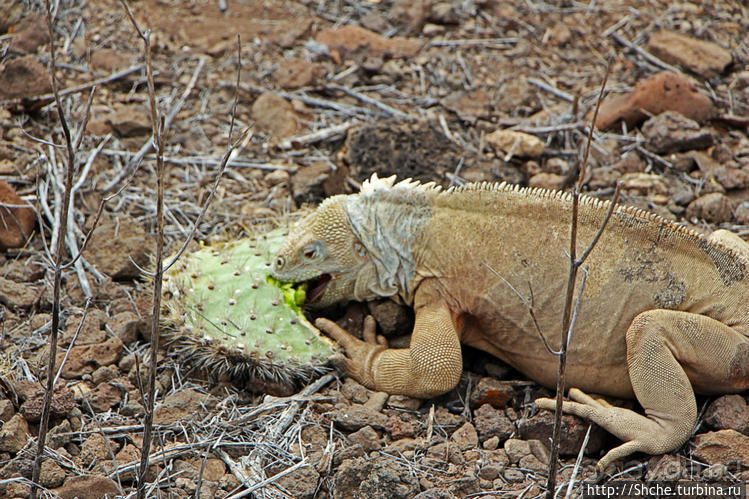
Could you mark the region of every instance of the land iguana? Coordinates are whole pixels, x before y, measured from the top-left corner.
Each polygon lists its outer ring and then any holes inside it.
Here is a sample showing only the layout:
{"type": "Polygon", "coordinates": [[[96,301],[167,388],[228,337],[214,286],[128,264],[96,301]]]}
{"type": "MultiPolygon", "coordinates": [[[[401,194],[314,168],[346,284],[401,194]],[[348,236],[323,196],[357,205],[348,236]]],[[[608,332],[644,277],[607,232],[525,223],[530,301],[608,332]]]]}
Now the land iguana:
{"type": "MultiPolygon", "coordinates": [[[[337,366],[370,389],[422,398],[437,396],[456,387],[462,372],[461,343],[486,351],[548,388],[556,385],[558,358],[547,350],[542,334],[552,346],[557,343],[569,266],[566,250],[569,245],[572,196],[562,192],[504,184],[481,183],[445,190],[433,184],[374,177],[363,183],[360,194],[332,196],[299,223],[280,248],[272,271],[278,279],[295,282],[309,281],[308,303],[319,308],[340,302],[390,297],[414,307],[415,323],[409,348],[392,350],[376,332],[373,318],[366,318],[363,342],[329,320],[321,318],[315,324],[339,342],[346,351],[335,358],[337,366]],[[528,307],[534,309],[537,329],[528,307]]],[[[706,237],[639,208],[617,205],[606,229],[586,263],[588,274],[574,332],[569,345],[566,377],[571,401],[564,401],[563,411],[592,420],[625,442],[598,461],[601,471],[614,461],[637,451],[653,454],[667,453],[688,441],[697,418],[695,394],[720,394],[747,390],[749,381],[749,245],[732,232],[719,230],[706,237]],[[638,400],[646,414],[613,406],[584,392],[638,400]]],[[[610,206],[608,201],[580,196],[578,240],[584,246],[595,236],[610,206]]],[[[538,407],[552,409],[556,402],[546,398],[535,400],[538,407]]]]}

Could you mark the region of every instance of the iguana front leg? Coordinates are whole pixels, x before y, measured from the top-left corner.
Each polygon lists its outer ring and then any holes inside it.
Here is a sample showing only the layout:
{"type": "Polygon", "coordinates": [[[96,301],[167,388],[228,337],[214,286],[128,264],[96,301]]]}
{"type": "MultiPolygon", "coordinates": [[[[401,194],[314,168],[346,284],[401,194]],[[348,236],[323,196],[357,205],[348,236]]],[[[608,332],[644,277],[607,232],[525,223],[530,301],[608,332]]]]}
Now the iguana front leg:
{"type": "MultiPolygon", "coordinates": [[[[603,472],[613,461],[639,451],[655,454],[670,452],[683,444],[690,436],[697,417],[697,410],[693,386],[702,393],[723,393],[738,392],[749,388],[749,338],[740,332],[714,319],[702,315],[670,310],[652,310],[638,314],[626,334],[628,372],[636,397],[645,410],[644,416],[630,410],[612,406],[604,401],[595,399],[574,388],[570,389],[570,396],[575,402],[564,402],[562,410],[591,420],[626,442],[607,453],[596,466],[603,472]]],[[[544,398],[535,400],[537,407],[554,410],[555,400],[544,398]]]]}
{"type": "Polygon", "coordinates": [[[443,303],[425,305],[417,309],[410,347],[406,349],[391,349],[375,340],[374,321],[369,317],[365,323],[364,341],[358,339],[333,322],[326,319],[317,319],[316,326],[330,335],[345,349],[346,355],[337,355],[331,359],[337,366],[368,388],[393,394],[401,394],[418,398],[430,398],[451,390],[459,381],[462,370],[462,356],[458,333],[455,328],[450,311],[443,303]]]}

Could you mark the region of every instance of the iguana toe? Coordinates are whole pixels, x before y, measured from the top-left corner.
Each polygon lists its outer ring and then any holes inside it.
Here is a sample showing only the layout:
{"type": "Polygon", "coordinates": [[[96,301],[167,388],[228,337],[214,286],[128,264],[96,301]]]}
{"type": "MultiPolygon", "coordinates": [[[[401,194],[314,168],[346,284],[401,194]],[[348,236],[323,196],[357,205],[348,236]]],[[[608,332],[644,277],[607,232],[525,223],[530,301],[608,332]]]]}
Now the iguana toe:
{"type": "Polygon", "coordinates": [[[602,398],[594,398],[580,390],[576,388],[570,388],[569,393],[569,398],[577,402],[601,409],[602,408],[610,408],[615,407],[602,398]]]}
{"type": "MultiPolygon", "coordinates": [[[[377,354],[388,349],[387,345],[369,342],[360,340],[332,321],[322,318],[315,320],[315,325],[336,340],[345,349],[345,354],[335,354],[330,359],[335,366],[354,378],[367,387],[374,387],[372,363],[377,354]]],[[[370,337],[374,336],[374,319],[369,317],[365,324],[365,335],[370,337]]]]}

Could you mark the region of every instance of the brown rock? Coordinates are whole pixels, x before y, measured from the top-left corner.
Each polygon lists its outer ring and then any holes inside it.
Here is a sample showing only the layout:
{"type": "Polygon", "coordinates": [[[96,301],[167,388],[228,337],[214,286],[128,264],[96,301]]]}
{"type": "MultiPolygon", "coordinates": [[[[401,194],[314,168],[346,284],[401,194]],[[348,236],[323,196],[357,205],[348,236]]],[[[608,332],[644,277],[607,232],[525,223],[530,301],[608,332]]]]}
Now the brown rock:
{"type": "Polygon", "coordinates": [[[738,431],[749,437],[749,407],[745,399],[741,395],[735,394],[720,396],[712,402],[706,411],[704,419],[709,426],[716,429],[730,429],[738,431]]]}
{"type": "Polygon", "coordinates": [[[27,98],[51,92],[51,87],[47,70],[35,56],[30,55],[10,60],[0,68],[0,100],[7,99],[27,98]]]}
{"type": "Polygon", "coordinates": [[[333,478],[334,486],[333,499],[339,499],[353,497],[414,497],[420,489],[417,478],[409,473],[403,473],[403,468],[395,460],[387,459],[370,460],[362,458],[345,459],[337,468],[333,478]]]}
{"type": "Polygon", "coordinates": [[[525,76],[513,76],[502,83],[495,105],[496,110],[503,114],[514,116],[529,116],[538,111],[541,107],[538,91],[537,87],[529,84],[525,76]]]}
{"type": "MultiPolygon", "coordinates": [[[[560,453],[564,455],[577,455],[585,437],[589,423],[573,415],[562,415],[562,430],[560,444],[560,453]]],[[[551,441],[554,422],[554,414],[549,411],[540,411],[539,413],[520,422],[518,428],[520,436],[527,441],[533,439],[543,442],[551,441]]],[[[607,436],[606,432],[597,425],[593,425],[585,451],[589,455],[595,455],[601,450],[607,436]]]]}
{"type": "Polygon", "coordinates": [[[470,398],[470,407],[477,408],[484,404],[489,404],[495,408],[499,409],[503,408],[506,404],[514,395],[514,388],[511,383],[501,381],[491,377],[482,377],[479,381],[471,393],[470,398]]]}
{"type": "Polygon", "coordinates": [[[728,161],[722,162],[714,159],[710,156],[700,151],[691,151],[688,155],[704,175],[706,180],[715,180],[727,190],[744,188],[749,187],[749,172],[737,168],[723,163],[728,163],[728,161]]]}
{"type": "Polygon", "coordinates": [[[357,404],[362,404],[366,402],[372,392],[368,389],[351,378],[349,377],[344,380],[339,392],[347,399],[357,404]]]}
{"type": "Polygon", "coordinates": [[[117,377],[118,373],[117,369],[110,366],[102,366],[95,370],[92,374],[92,381],[94,385],[97,385],[111,381],[117,377]]]}
{"type": "Polygon", "coordinates": [[[529,464],[535,465],[534,460],[543,463],[548,463],[549,455],[548,450],[540,440],[523,440],[510,438],[504,443],[504,449],[507,454],[510,463],[515,464],[520,463],[523,468],[522,464],[525,460],[529,464]],[[533,457],[533,460],[528,459],[533,457]]]}
{"type": "Polygon", "coordinates": [[[657,153],[670,153],[694,149],[704,149],[713,144],[713,136],[709,130],[701,128],[697,122],[685,117],[674,111],[666,111],[647,120],[642,127],[648,149],[657,153]]]}
{"type": "Polygon", "coordinates": [[[668,183],[661,175],[646,173],[630,173],[621,176],[620,181],[622,188],[622,192],[631,196],[643,196],[652,198],[659,195],[663,196],[668,194],[668,183]]]}
{"type": "Polygon", "coordinates": [[[433,0],[395,0],[388,16],[393,23],[402,27],[408,33],[415,33],[420,32],[429,14],[433,0]]]}
{"type": "Polygon", "coordinates": [[[384,299],[366,303],[369,312],[375,319],[380,329],[385,336],[400,335],[408,335],[412,332],[413,322],[413,310],[409,307],[397,303],[389,299],[384,299]]]}
{"type": "Polygon", "coordinates": [[[16,414],[0,428],[0,452],[9,452],[16,455],[26,444],[28,438],[30,438],[28,424],[21,414],[16,414]]]}
{"type": "Polygon", "coordinates": [[[129,217],[120,215],[116,217],[107,218],[103,217],[90,240],[84,255],[88,261],[96,266],[98,270],[114,279],[132,279],[142,275],[131,261],[144,268],[149,262],[148,257],[150,245],[144,227],[129,217]]]}
{"type": "Polygon", "coordinates": [[[558,22],[549,28],[543,38],[549,40],[554,46],[563,46],[570,42],[572,38],[572,33],[566,23],[558,22]]]}
{"type": "Polygon", "coordinates": [[[122,400],[122,393],[120,388],[114,386],[110,383],[101,383],[96,386],[87,396],[88,401],[95,412],[105,412],[119,404],[122,400]]]}
{"type": "Polygon", "coordinates": [[[733,209],[730,199],[723,194],[718,192],[715,192],[698,197],[687,206],[686,215],[688,219],[701,219],[711,223],[722,223],[730,221],[733,215],[733,209]]]}
{"type": "Polygon", "coordinates": [[[414,398],[402,395],[394,395],[390,395],[386,404],[391,408],[399,409],[407,411],[417,411],[421,407],[422,403],[421,399],[414,398]]]}
{"type": "Polygon", "coordinates": [[[104,73],[110,73],[120,69],[126,69],[131,63],[129,58],[119,50],[110,48],[100,48],[91,53],[90,65],[93,70],[104,73]]]}
{"type": "Polygon", "coordinates": [[[10,419],[15,413],[15,409],[13,404],[8,398],[0,399],[0,423],[4,423],[10,420],[10,419]]]}
{"type": "Polygon", "coordinates": [[[712,78],[723,72],[732,61],[731,52],[716,44],[666,30],[661,30],[650,38],[648,45],[649,50],[655,55],[667,63],[677,64],[705,78],[712,78]]]}
{"type": "Polygon", "coordinates": [[[36,302],[38,293],[35,287],[25,283],[19,283],[0,277],[0,302],[6,306],[13,309],[22,308],[29,308],[36,302]]]}
{"type": "Polygon", "coordinates": [[[478,434],[474,425],[469,422],[466,422],[451,435],[450,440],[457,445],[462,452],[469,449],[478,448],[478,434]]]}
{"type": "Polygon", "coordinates": [[[410,57],[419,52],[423,43],[416,39],[400,37],[385,38],[378,34],[358,26],[348,25],[341,28],[321,31],[315,37],[316,41],[327,45],[332,59],[339,65],[349,52],[364,50],[371,56],[386,55],[393,57],[410,57]]]}
{"type": "Polygon", "coordinates": [[[460,22],[461,18],[459,7],[455,4],[451,2],[437,2],[432,5],[428,19],[433,22],[441,24],[456,25],[460,22]]]}
{"type": "MultiPolygon", "coordinates": [[[[53,394],[50,409],[50,416],[53,418],[59,418],[67,416],[73,409],[76,405],[75,399],[72,391],[63,385],[57,386],[53,394]]],[[[44,391],[40,390],[30,397],[21,405],[20,411],[28,422],[39,422],[41,418],[42,409],[44,401],[44,391]]]]}
{"type": "Polygon", "coordinates": [[[40,471],[40,482],[43,487],[48,488],[52,488],[59,487],[65,481],[65,472],[54,460],[48,459],[44,461],[43,460],[40,471]]]}
{"type": "Polygon", "coordinates": [[[441,487],[433,487],[430,489],[428,489],[414,496],[414,499],[457,499],[458,497],[449,490],[441,487]]]}
{"type": "Polygon", "coordinates": [[[485,137],[486,143],[492,146],[499,157],[506,155],[510,155],[524,157],[537,157],[541,155],[545,148],[545,144],[537,137],[527,133],[510,130],[496,130],[485,137]]]}
{"type": "MultiPolygon", "coordinates": [[[[97,463],[110,458],[109,447],[105,438],[99,433],[92,433],[81,445],[81,449],[80,453],[77,457],[79,461],[87,466],[97,463]]],[[[110,443],[113,447],[116,444],[110,443]]]]}
{"type": "Polygon", "coordinates": [[[30,54],[35,53],[40,46],[49,43],[49,33],[45,18],[36,13],[32,13],[26,17],[13,28],[13,36],[9,47],[9,51],[24,54],[30,54]]]}
{"type": "Polygon", "coordinates": [[[144,107],[138,104],[132,104],[119,107],[114,114],[107,117],[106,122],[119,137],[141,137],[146,136],[152,133],[152,127],[149,114],[144,107]]]}
{"type": "Polygon", "coordinates": [[[434,464],[439,465],[445,463],[450,463],[458,465],[461,465],[465,463],[464,457],[458,446],[452,442],[441,442],[429,447],[425,453],[425,457],[434,464]]]}
{"type": "Polygon", "coordinates": [[[680,479],[686,471],[684,458],[679,456],[667,454],[662,456],[655,456],[650,459],[648,463],[648,470],[646,476],[646,481],[675,481],[680,479]]]}
{"type": "MultiPolygon", "coordinates": [[[[96,368],[114,364],[119,361],[124,347],[122,341],[116,337],[112,337],[102,343],[98,344],[75,346],[71,349],[70,354],[64,367],[63,366],[62,376],[67,379],[79,378],[86,374],[91,374],[96,368]]],[[[57,355],[57,364],[59,366],[64,356],[64,351],[59,351],[57,355]]]]}
{"type": "Polygon", "coordinates": [[[378,33],[383,33],[388,30],[389,25],[387,19],[376,11],[371,11],[366,14],[362,15],[360,19],[361,25],[365,28],[378,33]]]}
{"type": "Polygon", "coordinates": [[[458,148],[443,134],[434,127],[426,123],[400,123],[387,122],[383,123],[367,124],[350,128],[345,142],[344,160],[351,170],[351,176],[360,181],[367,179],[375,172],[382,178],[397,174],[398,179],[411,178],[422,181],[432,181],[448,172],[453,172],[460,159],[466,156],[465,150],[458,148]]]}
{"type": "Polygon", "coordinates": [[[311,466],[304,466],[278,479],[277,484],[292,497],[303,499],[310,499],[316,496],[320,474],[311,466]]]}
{"type": "Polygon", "coordinates": [[[211,458],[206,460],[203,472],[203,479],[212,482],[218,482],[226,473],[226,466],[222,460],[215,458],[211,458]]]}
{"type": "MultiPolygon", "coordinates": [[[[19,283],[29,283],[40,280],[44,277],[45,272],[43,267],[31,264],[31,260],[14,259],[3,263],[3,267],[2,276],[19,283]]],[[[37,313],[32,318],[31,329],[35,330],[51,320],[51,314],[41,313],[37,313]]]]}
{"type": "Polygon", "coordinates": [[[348,437],[353,444],[358,444],[367,452],[381,449],[383,445],[382,440],[377,432],[370,426],[366,426],[355,432],[351,433],[348,437]]]}
{"type": "Polygon", "coordinates": [[[333,168],[328,162],[314,162],[309,165],[301,168],[293,175],[291,180],[292,192],[294,199],[298,204],[311,203],[318,203],[323,199],[338,194],[344,194],[349,192],[346,182],[346,178],[348,174],[348,168],[344,166],[336,168],[333,168]]]}
{"type": "Polygon", "coordinates": [[[89,121],[86,126],[86,132],[93,135],[100,137],[112,132],[113,130],[106,118],[92,117],[89,121]]]}
{"type": "Polygon", "coordinates": [[[70,443],[73,438],[73,429],[69,419],[63,419],[61,422],[50,429],[47,435],[46,445],[53,449],[57,449],[70,443]]]}
{"type": "Polygon", "coordinates": [[[643,121],[650,115],[656,115],[668,110],[675,111],[686,117],[701,123],[713,117],[715,111],[712,101],[698,91],[692,80],[681,74],[670,72],[661,72],[639,82],[631,94],[627,95],[620,95],[604,99],[595,125],[602,130],[618,127],[620,122],[625,122],[629,128],[633,127],[643,121]]]}
{"type": "Polygon", "coordinates": [[[323,68],[319,64],[298,58],[290,58],[282,60],[274,73],[274,77],[281,88],[288,89],[295,89],[312,85],[314,84],[323,72],[323,68]]]}
{"type": "Polygon", "coordinates": [[[565,188],[568,182],[568,177],[552,173],[541,172],[531,177],[528,183],[529,187],[550,189],[555,190],[560,190],[565,188]]]}
{"type": "Polygon", "coordinates": [[[736,207],[734,215],[737,223],[741,225],[745,225],[749,224],[749,202],[742,202],[736,207]]]}
{"type": "Polygon", "coordinates": [[[62,347],[69,345],[77,330],[78,334],[75,344],[79,346],[89,344],[100,343],[106,340],[106,332],[102,327],[103,323],[100,316],[99,311],[87,313],[82,325],[79,317],[70,317],[66,322],[66,328],[60,343],[62,347]]]}
{"type": "MultiPolygon", "coordinates": [[[[140,460],[140,450],[134,445],[131,443],[127,443],[116,455],[116,462],[118,465],[132,462],[136,462],[140,460]]],[[[136,476],[136,470],[131,470],[120,475],[121,479],[126,480],[134,480],[136,476]]],[[[112,468],[114,463],[109,462],[105,468],[112,466],[112,468]]],[[[152,466],[149,466],[149,473],[151,470],[152,466]]]]}
{"type": "Polygon", "coordinates": [[[459,91],[453,92],[441,100],[440,104],[447,109],[455,113],[463,120],[470,123],[475,123],[478,118],[487,119],[491,114],[491,103],[489,95],[484,89],[479,89],[467,92],[459,91]]]}
{"type": "Polygon", "coordinates": [[[481,441],[484,441],[494,436],[498,437],[501,442],[510,437],[515,431],[515,426],[503,412],[494,408],[488,404],[484,404],[474,411],[474,424],[481,441]]]}
{"type": "Polygon", "coordinates": [[[415,437],[418,431],[418,427],[413,421],[409,420],[404,417],[400,417],[396,415],[388,417],[385,427],[385,429],[393,440],[397,440],[405,438],[411,438],[415,437]]]}
{"type": "Polygon", "coordinates": [[[168,395],[157,409],[154,418],[155,424],[171,424],[195,416],[197,407],[201,414],[205,410],[210,410],[216,406],[216,400],[213,396],[205,394],[193,389],[184,389],[168,395]]]}
{"type": "Polygon", "coordinates": [[[741,467],[745,467],[749,466],[749,437],[746,436],[734,430],[728,429],[697,435],[693,440],[694,449],[693,453],[696,458],[709,464],[720,464],[738,463],[741,467]]]}
{"type": "Polygon", "coordinates": [[[284,98],[272,93],[264,93],[259,96],[252,105],[251,112],[251,116],[258,128],[268,134],[275,138],[282,138],[291,136],[297,133],[300,128],[297,116],[291,104],[284,98]]]}
{"type": "MultiPolygon", "coordinates": [[[[36,217],[33,209],[24,201],[18,195],[10,184],[3,180],[0,180],[0,251],[10,248],[17,248],[23,246],[35,227],[36,217]]],[[[0,86],[0,93],[2,89],[0,86]]]]}
{"type": "Polygon", "coordinates": [[[503,450],[497,450],[487,454],[485,458],[484,463],[478,473],[479,477],[486,480],[494,480],[500,477],[504,469],[509,463],[509,459],[506,452],[503,450]]]}
{"type": "Polygon", "coordinates": [[[16,24],[22,20],[24,16],[28,15],[28,4],[23,0],[6,0],[0,4],[0,33],[6,33],[16,24]]]}
{"type": "Polygon", "coordinates": [[[541,169],[543,172],[550,173],[561,176],[566,178],[570,178],[574,174],[574,170],[569,163],[561,158],[556,157],[552,157],[545,161],[542,166],[541,169]]]}
{"type": "Polygon", "coordinates": [[[380,412],[367,408],[366,406],[357,404],[329,413],[328,416],[331,419],[341,428],[348,431],[356,431],[366,426],[370,426],[375,429],[384,430],[388,422],[388,417],[380,412]]]}

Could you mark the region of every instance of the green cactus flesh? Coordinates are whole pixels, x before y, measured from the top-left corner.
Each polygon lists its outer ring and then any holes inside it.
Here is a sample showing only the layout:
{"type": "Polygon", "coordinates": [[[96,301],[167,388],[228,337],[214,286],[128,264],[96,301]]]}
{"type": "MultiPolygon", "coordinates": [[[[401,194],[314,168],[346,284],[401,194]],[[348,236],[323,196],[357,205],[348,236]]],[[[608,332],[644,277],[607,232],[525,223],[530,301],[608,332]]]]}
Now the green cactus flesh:
{"type": "Polygon", "coordinates": [[[261,235],[202,247],[197,251],[185,255],[164,275],[165,298],[171,332],[168,339],[187,363],[215,374],[228,374],[268,389],[266,385],[279,386],[269,390],[279,392],[278,387],[293,388],[326,370],[324,363],[332,352],[333,342],[322,335],[305,319],[301,309],[305,296],[305,287],[279,282],[270,276],[270,263],[285,236],[285,230],[276,229],[261,235]]]}

